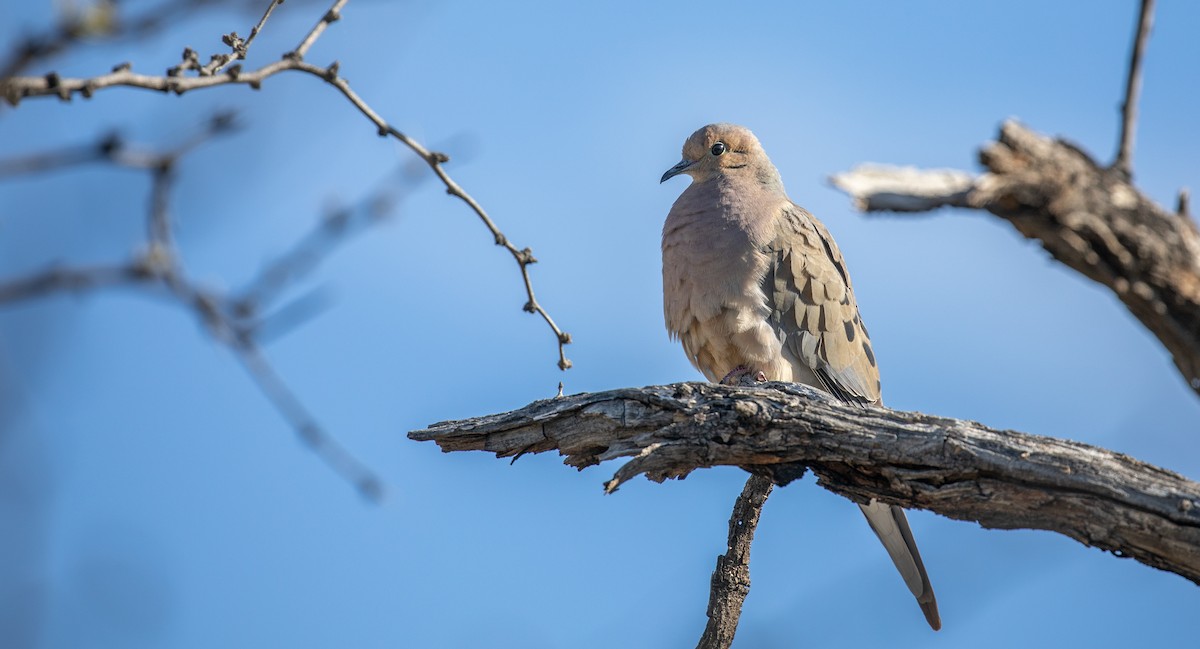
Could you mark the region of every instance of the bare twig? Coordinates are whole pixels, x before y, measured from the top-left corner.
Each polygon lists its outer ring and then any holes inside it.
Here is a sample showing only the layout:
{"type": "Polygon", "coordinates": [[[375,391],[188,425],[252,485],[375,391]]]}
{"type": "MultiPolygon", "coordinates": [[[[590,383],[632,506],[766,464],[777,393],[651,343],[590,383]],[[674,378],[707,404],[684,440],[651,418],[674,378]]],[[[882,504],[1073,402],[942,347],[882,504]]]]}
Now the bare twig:
{"type": "Polygon", "coordinates": [[[751,546],[762,509],[773,487],[771,480],[763,476],[753,475],[748,480],[734,505],[729,524],[727,552],[719,556],[712,576],[709,602],[707,612],[708,622],[696,649],[726,649],[731,646],[739,622],[742,606],[750,588],[749,562],[751,546]]]}
{"type": "Polygon", "coordinates": [[[16,42],[0,67],[0,89],[2,91],[5,80],[18,74],[34,64],[52,57],[86,40],[129,40],[141,38],[153,33],[169,22],[204,7],[215,6],[227,0],[166,0],[129,17],[122,16],[122,7],[112,0],[98,2],[87,8],[86,13],[76,13],[65,16],[59,24],[44,33],[25,37],[16,42]]]}
{"type": "Polygon", "coordinates": [[[290,55],[297,59],[302,59],[306,55],[308,50],[316,41],[330,24],[339,20],[341,16],[340,12],[349,0],[336,0],[333,4],[305,37],[297,47],[290,55]]]}
{"type": "Polygon", "coordinates": [[[176,165],[179,159],[214,136],[233,130],[235,124],[233,113],[217,113],[209,120],[206,127],[168,152],[157,154],[136,154],[126,149],[118,149],[113,155],[114,161],[126,166],[137,167],[149,170],[152,175],[152,187],[147,222],[147,240],[152,249],[165,248],[173,257],[178,255],[173,249],[172,226],[170,220],[170,208],[169,195],[175,176],[176,165]]]}
{"type": "MultiPolygon", "coordinates": [[[[173,249],[173,239],[170,215],[169,193],[175,178],[175,158],[165,158],[162,164],[153,171],[150,204],[147,221],[147,240],[152,248],[164,247],[173,249]]],[[[173,256],[175,251],[170,251],[173,256]]]]}
{"type": "Polygon", "coordinates": [[[1141,0],[1139,18],[1132,49],[1122,110],[1121,130],[1117,155],[1111,166],[1127,178],[1132,178],[1132,162],[1137,116],[1137,103],[1141,85],[1143,53],[1152,28],[1154,7],[1154,0],[1141,0]]]}
{"type": "MultiPolygon", "coordinates": [[[[285,0],[269,0],[269,3],[263,15],[257,24],[251,30],[244,43],[244,50],[248,50],[249,47],[261,32],[266,23],[277,6],[282,4],[285,0]]],[[[244,58],[244,53],[241,58],[244,58]]]]}
{"type": "Polygon", "coordinates": [[[120,139],[113,134],[102,138],[99,143],[68,147],[57,150],[0,160],[0,178],[29,174],[39,174],[98,161],[111,160],[114,152],[121,144],[120,139]]]}
{"type": "Polygon", "coordinates": [[[367,467],[351,454],[323,429],[281,378],[252,341],[245,339],[230,347],[265,395],[298,433],[300,438],[304,442],[341,476],[353,484],[363,497],[376,502],[383,498],[383,485],[379,478],[367,467]]]}
{"type": "Polygon", "coordinates": [[[1176,213],[1181,217],[1185,218],[1190,218],[1190,191],[1186,188],[1181,188],[1178,193],[1176,213]]]}
{"type": "Polygon", "coordinates": [[[0,282],[0,305],[18,301],[47,296],[59,292],[81,292],[102,288],[133,285],[146,282],[154,278],[141,264],[118,264],[89,267],[67,268],[51,268],[41,272],[5,282],[0,282]]]}
{"type": "Polygon", "coordinates": [[[375,126],[381,136],[391,136],[400,141],[422,158],[446,187],[447,193],[460,199],[477,215],[491,233],[496,244],[507,249],[518,265],[527,298],[523,310],[540,315],[555,336],[559,355],[558,366],[565,371],[573,365],[565,354],[565,346],[571,342],[570,334],[562,330],[536,298],[527,266],[537,261],[530,248],[519,248],[508,240],[480,204],[447,173],[444,166],[450,159],[446,154],[430,150],[386,121],[354,92],[346,80],[340,76],[337,61],[325,68],[305,62],[303,56],[328,25],[340,16],[340,10],[347,0],[337,0],[295,51],[288,54],[282,59],[248,72],[233,67],[222,74],[207,76],[180,76],[180,71],[200,69],[194,52],[187,50],[184,54],[184,64],[174,69],[177,74],[162,76],[137,74],[125,66],[118,66],[111,73],[90,78],[65,78],[53,73],[40,77],[13,77],[2,89],[6,100],[15,106],[22,98],[53,96],[69,101],[76,93],[88,98],[101,89],[112,87],[131,87],[181,94],[193,90],[223,85],[242,84],[258,90],[265,79],[285,71],[298,71],[320,78],[334,87],[375,126]]]}
{"type": "Polygon", "coordinates": [[[505,246],[519,266],[528,299],[524,307],[526,312],[539,314],[554,333],[558,346],[559,356],[558,367],[563,370],[569,369],[573,364],[565,355],[565,345],[572,343],[570,334],[560,329],[546,310],[536,300],[528,270],[529,265],[537,262],[530,248],[519,249],[509,241],[479,203],[456,183],[445,170],[443,166],[450,159],[443,153],[430,151],[418,142],[393,127],[389,126],[367,109],[350,91],[347,85],[343,91],[351,101],[380,127],[380,132],[390,134],[417,153],[430,167],[447,188],[447,193],[460,199],[468,205],[483,222],[492,234],[496,245],[505,246]]]}
{"type": "MultiPolygon", "coordinates": [[[[225,296],[201,286],[189,278],[173,241],[173,228],[170,217],[170,196],[180,158],[213,136],[230,131],[234,123],[230,113],[215,115],[203,130],[168,151],[160,153],[133,149],[121,143],[108,146],[77,147],[61,152],[26,158],[44,169],[99,158],[98,150],[112,164],[146,170],[152,175],[151,196],[147,213],[145,250],[130,263],[104,266],[71,268],[55,268],[0,284],[0,304],[41,297],[65,291],[81,291],[120,286],[135,286],[172,298],[184,308],[194,313],[214,338],[231,350],[266,397],[294,429],[301,440],[338,474],[352,483],[364,497],[375,501],[382,497],[382,482],[364,465],[353,457],[326,432],[292,392],[262,354],[255,336],[257,329],[243,324],[243,314],[231,308],[233,301],[225,296]]],[[[105,142],[121,142],[114,135],[105,142]]],[[[22,165],[5,163],[20,171],[22,165]]]]}
{"type": "MultiPolygon", "coordinates": [[[[272,310],[268,313],[257,314],[248,312],[255,317],[241,326],[262,347],[290,332],[300,325],[313,319],[319,314],[331,307],[332,299],[326,290],[318,288],[310,290],[272,310]]],[[[246,311],[233,310],[234,316],[242,316],[246,311]]],[[[234,309],[239,304],[235,300],[234,309]]]]}
{"type": "Polygon", "coordinates": [[[284,59],[264,66],[252,72],[234,72],[233,68],[220,75],[187,77],[175,75],[156,76],[136,73],[126,66],[117,66],[112,72],[90,78],[64,78],[52,72],[41,77],[13,77],[4,84],[5,100],[15,106],[25,97],[56,96],[64,100],[70,100],[75,93],[89,99],[94,92],[111,87],[130,87],[182,94],[190,90],[233,84],[242,84],[257,89],[265,79],[281,72],[292,70],[301,70],[323,78],[327,72],[323,69],[293,59],[284,59]]]}
{"type": "Polygon", "coordinates": [[[846,405],[815,389],[798,384],[770,383],[756,389],[703,383],[683,383],[567,396],[535,402],[515,411],[432,425],[429,429],[408,433],[411,440],[436,442],[444,451],[483,450],[501,457],[557,450],[569,465],[581,468],[616,458],[634,458],[618,469],[609,484],[643,474],[656,481],[685,476],[699,467],[739,466],[783,484],[801,475],[797,467],[809,467],[818,477],[818,485],[861,503],[871,499],[908,508],[926,509],[957,520],[975,521],[988,528],[1048,530],[1200,583],[1200,483],[1121,454],[1082,443],[990,428],[975,422],[881,408],[846,405]]]}
{"type": "Polygon", "coordinates": [[[44,173],[96,162],[101,162],[132,169],[153,171],[181,157],[213,136],[232,130],[236,127],[235,116],[233,112],[223,112],[212,116],[204,130],[199,131],[170,151],[160,152],[131,146],[118,132],[110,132],[101,136],[95,142],[0,160],[0,180],[19,175],[44,173]]]}
{"type": "Polygon", "coordinates": [[[319,220],[317,224],[288,249],[265,265],[260,273],[231,299],[231,311],[244,319],[256,316],[288,287],[308,274],[340,244],[345,242],[352,234],[382,222],[393,211],[401,196],[399,190],[408,177],[405,173],[388,174],[378,189],[351,206],[334,210],[319,220]]]}
{"type": "Polygon", "coordinates": [[[234,318],[220,306],[227,301],[220,296],[193,283],[184,276],[175,259],[175,263],[161,269],[158,275],[162,282],[181,305],[194,311],[216,339],[224,344],[238,359],[264,395],[291,426],[301,440],[340,476],[350,482],[364,498],[377,503],[383,496],[383,482],[365,465],[354,457],[329,434],[324,429],[277,373],[264,356],[250,333],[242,329],[234,318]]]}
{"type": "Polygon", "coordinates": [[[248,50],[252,42],[262,30],[277,5],[282,4],[283,0],[268,0],[269,4],[263,15],[252,30],[247,38],[243,39],[235,32],[231,32],[222,36],[222,42],[230,48],[231,52],[213,55],[207,65],[197,68],[193,65],[188,65],[187,69],[196,69],[201,76],[209,76],[220,73],[232,60],[245,60],[248,50]]]}

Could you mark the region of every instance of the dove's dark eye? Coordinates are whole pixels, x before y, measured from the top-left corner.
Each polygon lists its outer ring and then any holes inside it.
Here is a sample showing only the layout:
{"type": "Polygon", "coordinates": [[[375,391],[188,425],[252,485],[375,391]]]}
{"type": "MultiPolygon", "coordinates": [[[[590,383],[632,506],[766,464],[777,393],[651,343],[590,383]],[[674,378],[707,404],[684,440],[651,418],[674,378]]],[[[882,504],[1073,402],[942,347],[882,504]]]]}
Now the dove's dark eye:
{"type": "Polygon", "coordinates": [[[712,155],[719,156],[726,152],[726,145],[722,142],[717,142],[712,146],[711,151],[712,155]]]}

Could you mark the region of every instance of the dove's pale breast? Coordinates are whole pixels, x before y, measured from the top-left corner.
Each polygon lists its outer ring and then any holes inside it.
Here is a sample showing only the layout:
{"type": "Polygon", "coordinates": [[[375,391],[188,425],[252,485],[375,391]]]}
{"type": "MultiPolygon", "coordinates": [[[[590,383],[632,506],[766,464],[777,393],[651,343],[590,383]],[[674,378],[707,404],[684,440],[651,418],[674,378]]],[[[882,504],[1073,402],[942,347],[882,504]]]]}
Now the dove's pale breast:
{"type": "Polygon", "coordinates": [[[780,210],[791,203],[779,191],[757,191],[720,177],[690,185],[674,204],[663,227],[663,261],[664,313],[669,334],[680,340],[691,363],[710,380],[717,381],[736,368],[743,367],[763,371],[770,380],[808,383],[820,387],[820,383],[806,365],[790,362],[783,349],[784,338],[772,322],[771,297],[764,292],[764,281],[774,260],[769,245],[777,239],[776,223],[752,217],[761,210],[780,210]]]}

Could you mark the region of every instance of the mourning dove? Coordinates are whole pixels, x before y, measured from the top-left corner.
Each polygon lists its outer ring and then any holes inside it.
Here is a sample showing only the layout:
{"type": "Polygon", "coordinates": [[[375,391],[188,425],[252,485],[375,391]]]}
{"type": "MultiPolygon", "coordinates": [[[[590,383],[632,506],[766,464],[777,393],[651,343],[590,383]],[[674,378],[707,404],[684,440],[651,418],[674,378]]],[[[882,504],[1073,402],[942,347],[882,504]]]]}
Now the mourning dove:
{"type": "MultiPolygon", "coordinates": [[[[875,357],[862,321],[842,255],[823,223],[787,197],[779,174],[752,133],[742,126],[713,123],[694,132],[683,145],[683,160],[663,174],[661,182],[683,173],[693,180],[672,206],[664,225],[662,244],[665,324],[672,338],[679,338],[691,363],[712,382],[750,372],[770,380],[804,383],[829,392],[842,401],[862,405],[881,404],[881,386],[875,357]]],[[[941,627],[935,596],[903,509],[873,501],[860,507],[935,631],[941,627]]]]}

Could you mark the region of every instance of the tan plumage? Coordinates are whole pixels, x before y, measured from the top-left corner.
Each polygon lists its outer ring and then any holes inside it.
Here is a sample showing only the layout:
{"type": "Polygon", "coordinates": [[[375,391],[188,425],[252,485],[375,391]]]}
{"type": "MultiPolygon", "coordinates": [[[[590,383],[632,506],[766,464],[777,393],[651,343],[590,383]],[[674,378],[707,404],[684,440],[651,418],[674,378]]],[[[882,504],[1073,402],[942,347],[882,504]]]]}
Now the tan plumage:
{"type": "MultiPolygon", "coordinates": [[[[674,203],[663,227],[663,261],[664,312],[669,335],[680,340],[691,363],[710,380],[718,381],[736,369],[763,373],[768,380],[799,382],[823,389],[842,400],[862,405],[881,404],[879,372],[866,328],[862,322],[843,256],[823,224],[788,198],[779,175],[750,130],[731,124],[713,124],[697,130],[685,141],[682,161],[662,176],[662,181],[685,172],[694,180],[674,203]]],[[[934,629],[940,628],[936,599],[902,508],[874,502],[860,506],[934,629]]]]}

